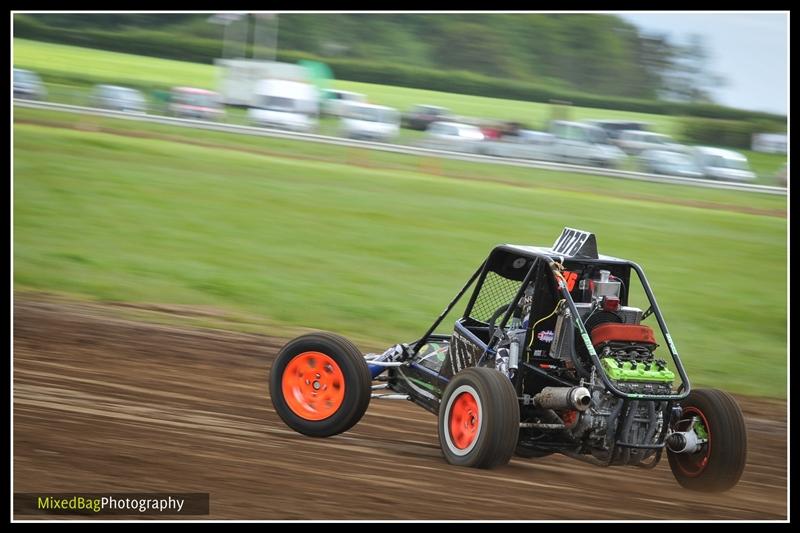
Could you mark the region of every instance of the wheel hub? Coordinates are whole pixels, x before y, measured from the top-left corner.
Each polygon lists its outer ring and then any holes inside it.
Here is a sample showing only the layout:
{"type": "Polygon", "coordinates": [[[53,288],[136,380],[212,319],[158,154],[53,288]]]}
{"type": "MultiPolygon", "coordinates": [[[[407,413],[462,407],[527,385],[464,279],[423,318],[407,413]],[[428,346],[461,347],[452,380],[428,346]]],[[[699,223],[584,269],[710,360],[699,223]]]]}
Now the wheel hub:
{"type": "Polygon", "coordinates": [[[470,392],[463,392],[454,400],[450,413],[449,428],[453,444],[459,449],[464,449],[470,446],[477,436],[480,425],[478,403],[470,392]]]}
{"type": "Polygon", "coordinates": [[[711,442],[710,427],[705,414],[698,408],[693,406],[684,409],[683,414],[685,418],[677,423],[676,431],[670,436],[673,441],[684,441],[680,443],[674,442],[673,445],[682,444],[681,449],[676,450],[667,443],[669,451],[676,454],[678,468],[688,477],[695,477],[700,475],[705,469],[708,464],[711,451],[711,442]],[[683,432],[677,429],[683,425],[683,432]]]}
{"type": "Polygon", "coordinates": [[[284,370],[282,378],[282,389],[285,401],[294,414],[307,420],[322,420],[334,414],[343,404],[345,387],[344,376],[338,364],[329,356],[320,352],[303,352],[290,360],[284,370]]]}

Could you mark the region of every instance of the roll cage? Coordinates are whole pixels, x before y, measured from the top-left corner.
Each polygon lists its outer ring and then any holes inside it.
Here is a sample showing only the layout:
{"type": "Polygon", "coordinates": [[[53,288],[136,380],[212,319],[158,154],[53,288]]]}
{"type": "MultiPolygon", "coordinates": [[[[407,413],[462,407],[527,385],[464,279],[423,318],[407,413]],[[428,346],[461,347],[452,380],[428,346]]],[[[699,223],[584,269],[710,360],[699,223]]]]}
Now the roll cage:
{"type": "MultiPolygon", "coordinates": [[[[544,248],[503,244],[495,247],[454,298],[423,335],[409,346],[412,361],[423,345],[432,340],[441,340],[442,336],[433,332],[473,285],[474,289],[462,315],[456,322],[453,339],[467,343],[467,353],[458,356],[460,365],[455,365],[456,369],[468,366],[485,366],[494,359],[500,336],[490,334],[492,326],[487,320],[489,311],[499,311],[493,305],[500,301],[500,321],[495,327],[497,331],[503,331],[519,308],[518,304],[529,286],[533,285],[533,294],[549,294],[552,298],[540,298],[532,305],[525,338],[524,349],[530,351],[536,323],[546,317],[546,313],[554,313],[553,305],[560,300],[569,307],[575,328],[587,351],[598,377],[612,395],[628,400],[680,400],[686,398],[691,390],[689,381],[653,292],[641,267],[634,262],[607,256],[599,256],[596,251],[596,242],[593,234],[567,228],[552,248],[544,248]],[[644,313],[643,318],[654,314],[681,382],[676,391],[670,394],[649,394],[626,392],[617,387],[607,374],[594,348],[573,296],[581,297],[576,271],[592,272],[605,268],[623,281],[625,287],[630,287],[631,272],[635,272],[647,298],[650,308],[644,313]]],[[[519,393],[525,377],[532,374],[563,386],[575,385],[526,361],[520,361],[518,371],[511,379],[519,393]]],[[[450,380],[446,371],[434,377],[442,384],[450,380]]],[[[621,304],[626,306],[630,291],[626,290],[621,296],[621,304]]]]}

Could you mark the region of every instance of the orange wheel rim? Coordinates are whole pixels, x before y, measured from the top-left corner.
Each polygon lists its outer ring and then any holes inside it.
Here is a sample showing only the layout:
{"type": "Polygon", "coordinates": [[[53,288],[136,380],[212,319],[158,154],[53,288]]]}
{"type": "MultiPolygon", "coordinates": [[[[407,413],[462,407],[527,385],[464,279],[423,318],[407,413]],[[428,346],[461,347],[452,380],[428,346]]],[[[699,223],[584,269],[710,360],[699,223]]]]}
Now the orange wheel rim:
{"type": "Polygon", "coordinates": [[[453,403],[450,411],[448,425],[449,423],[450,436],[454,445],[459,449],[466,449],[471,445],[477,436],[480,425],[479,409],[477,401],[471,393],[467,392],[461,392],[453,403]]]}
{"type": "Polygon", "coordinates": [[[310,351],[299,354],[291,359],[283,371],[282,380],[282,392],[287,405],[295,415],[307,420],[318,421],[332,416],[342,405],[345,392],[345,382],[343,374],[338,364],[329,356],[320,352],[310,351]]]}

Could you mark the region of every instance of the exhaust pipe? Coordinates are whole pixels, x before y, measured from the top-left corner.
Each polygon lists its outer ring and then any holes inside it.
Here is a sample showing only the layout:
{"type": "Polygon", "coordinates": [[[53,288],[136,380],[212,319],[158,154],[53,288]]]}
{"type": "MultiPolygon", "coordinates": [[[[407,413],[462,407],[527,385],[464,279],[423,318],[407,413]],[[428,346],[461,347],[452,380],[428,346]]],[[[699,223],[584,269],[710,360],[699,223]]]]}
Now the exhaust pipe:
{"type": "Polygon", "coordinates": [[[591,405],[591,395],[588,389],[584,387],[545,387],[538,394],[534,395],[533,400],[534,405],[541,408],[558,410],[573,409],[580,411],[585,411],[591,405]]]}
{"type": "Polygon", "coordinates": [[[688,432],[673,432],[666,438],[665,443],[670,452],[677,453],[694,453],[700,450],[702,443],[693,430],[688,432]]]}

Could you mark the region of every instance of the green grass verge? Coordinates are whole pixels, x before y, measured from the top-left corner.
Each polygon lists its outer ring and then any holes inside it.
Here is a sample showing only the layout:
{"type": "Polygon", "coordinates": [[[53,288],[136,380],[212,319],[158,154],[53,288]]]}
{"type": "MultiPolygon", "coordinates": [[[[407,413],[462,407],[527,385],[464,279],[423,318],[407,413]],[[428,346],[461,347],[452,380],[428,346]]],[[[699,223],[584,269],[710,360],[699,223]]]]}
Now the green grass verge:
{"type": "Polygon", "coordinates": [[[117,80],[133,85],[170,87],[174,85],[188,85],[197,87],[212,88],[216,85],[216,66],[85,48],[16,38],[13,42],[14,48],[14,66],[38,71],[42,77],[68,81],[71,85],[85,79],[89,84],[117,80]]]}
{"type": "Polygon", "coordinates": [[[739,393],[786,397],[786,219],[689,207],[560,188],[512,186],[504,183],[428,175],[416,171],[359,167],[326,161],[295,160],[221,148],[23,124],[14,126],[14,288],[78,294],[104,300],[207,306],[266,317],[276,324],[333,330],[366,341],[388,343],[413,339],[429,324],[494,244],[501,242],[549,244],[565,224],[596,231],[602,252],[635,260],[644,266],[695,385],[717,386],[739,393]]]}

